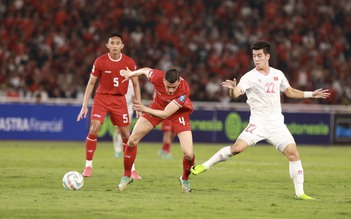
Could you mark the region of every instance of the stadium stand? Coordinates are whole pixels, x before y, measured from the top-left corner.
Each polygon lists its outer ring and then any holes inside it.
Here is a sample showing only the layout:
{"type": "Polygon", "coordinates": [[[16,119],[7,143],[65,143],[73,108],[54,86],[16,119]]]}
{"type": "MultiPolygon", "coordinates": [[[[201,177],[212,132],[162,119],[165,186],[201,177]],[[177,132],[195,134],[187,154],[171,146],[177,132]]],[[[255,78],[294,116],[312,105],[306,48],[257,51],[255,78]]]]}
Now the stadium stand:
{"type": "MultiPolygon", "coordinates": [[[[53,98],[63,98],[81,100],[94,59],[107,51],[103,40],[112,32],[121,33],[127,46],[124,52],[134,58],[139,66],[153,66],[157,68],[165,69],[172,65],[182,66],[183,76],[192,88],[191,98],[195,101],[229,102],[226,91],[220,87],[219,82],[228,78],[239,77],[252,67],[249,47],[252,42],[262,39],[272,42],[273,48],[271,65],[283,70],[294,88],[312,90],[322,87],[331,89],[333,96],[326,100],[318,100],[320,104],[340,104],[347,105],[351,103],[351,16],[351,0],[333,0],[244,0],[240,1],[218,0],[195,0],[191,1],[179,0],[160,1],[154,0],[106,0],[96,1],[74,0],[1,0],[0,8],[0,98],[6,101],[19,99],[43,102],[53,98]]],[[[151,99],[153,91],[146,80],[141,80],[143,99],[151,99]]],[[[283,98],[283,102],[292,101],[296,103],[317,103],[316,100],[290,100],[283,98]]],[[[244,97],[238,101],[244,102],[244,97]]]]}

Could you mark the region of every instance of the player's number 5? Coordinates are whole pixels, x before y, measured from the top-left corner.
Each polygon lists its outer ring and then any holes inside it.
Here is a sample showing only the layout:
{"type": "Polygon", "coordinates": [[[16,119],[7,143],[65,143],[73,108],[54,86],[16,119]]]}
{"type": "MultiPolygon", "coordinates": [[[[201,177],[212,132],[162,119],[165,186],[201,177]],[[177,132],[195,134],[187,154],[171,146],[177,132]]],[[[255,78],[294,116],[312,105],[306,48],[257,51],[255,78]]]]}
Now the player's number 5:
{"type": "Polygon", "coordinates": [[[119,78],[113,78],[113,82],[115,87],[118,87],[119,85],[119,78]]]}

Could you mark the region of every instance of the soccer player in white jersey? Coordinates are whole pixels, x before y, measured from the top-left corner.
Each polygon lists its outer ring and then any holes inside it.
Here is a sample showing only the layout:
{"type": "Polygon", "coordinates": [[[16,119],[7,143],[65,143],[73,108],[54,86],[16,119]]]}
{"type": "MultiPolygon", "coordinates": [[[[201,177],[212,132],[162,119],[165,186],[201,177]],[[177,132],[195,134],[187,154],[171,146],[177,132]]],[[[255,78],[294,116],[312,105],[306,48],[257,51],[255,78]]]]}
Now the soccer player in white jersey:
{"type": "MultiPolygon", "coordinates": [[[[115,157],[119,158],[122,157],[125,146],[125,143],[123,143],[121,135],[117,126],[113,136],[113,144],[115,153],[115,157]]],[[[128,113],[130,121],[132,121],[133,113],[134,113],[133,106],[132,107],[134,100],[134,93],[133,84],[129,80],[128,90],[126,94],[125,95],[128,111],[128,113]]],[[[138,180],[142,179],[142,177],[138,175],[138,174],[135,168],[135,164],[132,165],[132,170],[131,175],[134,180],[138,180]]]]}
{"type": "Polygon", "coordinates": [[[303,189],[304,177],[303,169],[298,151],[293,137],[284,123],[284,117],[281,111],[280,91],[290,98],[327,98],[330,94],[328,89],[318,89],[314,91],[303,91],[292,88],[282,71],[276,69],[269,66],[270,52],[270,44],[263,41],[255,42],[251,47],[253,60],[255,68],[243,75],[238,84],[236,83],[236,79],[226,81],[221,83],[223,87],[229,88],[229,93],[232,98],[236,98],[246,93],[247,97],[247,102],[250,107],[251,113],[248,126],[241,133],[233,145],[224,147],[204,163],[192,167],[191,172],[195,175],[204,172],[217,163],[228,160],[229,158],[242,152],[248,147],[262,140],[266,140],[271,144],[275,146],[277,150],[287,157],[289,164],[289,172],[294,184],[296,198],[307,200],[314,199],[305,194],[303,189]]]}

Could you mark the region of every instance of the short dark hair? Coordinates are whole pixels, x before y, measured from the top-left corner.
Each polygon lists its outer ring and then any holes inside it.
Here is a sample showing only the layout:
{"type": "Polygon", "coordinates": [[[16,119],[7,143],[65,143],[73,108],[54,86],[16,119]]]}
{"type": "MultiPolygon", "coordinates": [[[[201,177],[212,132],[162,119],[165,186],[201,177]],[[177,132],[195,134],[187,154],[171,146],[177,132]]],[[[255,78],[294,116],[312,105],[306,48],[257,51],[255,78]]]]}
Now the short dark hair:
{"type": "Polygon", "coordinates": [[[263,51],[265,54],[269,54],[270,52],[270,44],[268,42],[264,41],[260,41],[253,43],[251,46],[251,50],[258,50],[263,49],[263,51]]]}
{"type": "Polygon", "coordinates": [[[112,33],[108,38],[108,40],[113,37],[118,37],[122,40],[120,41],[123,41],[122,35],[121,35],[117,33],[112,33]]]}
{"type": "Polygon", "coordinates": [[[172,68],[167,70],[164,77],[166,81],[168,81],[170,83],[175,83],[175,82],[180,80],[180,71],[176,68],[172,68]]]}

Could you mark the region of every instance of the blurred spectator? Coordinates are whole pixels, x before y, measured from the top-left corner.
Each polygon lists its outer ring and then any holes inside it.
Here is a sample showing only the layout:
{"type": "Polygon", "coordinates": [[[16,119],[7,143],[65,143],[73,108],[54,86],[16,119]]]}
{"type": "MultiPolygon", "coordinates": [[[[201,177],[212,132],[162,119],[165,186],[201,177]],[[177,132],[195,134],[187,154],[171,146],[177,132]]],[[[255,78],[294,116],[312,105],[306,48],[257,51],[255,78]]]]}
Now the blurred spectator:
{"type": "Polygon", "coordinates": [[[32,95],[34,96],[37,101],[40,101],[40,103],[44,103],[47,102],[48,98],[49,97],[47,92],[43,85],[40,85],[38,89],[34,91],[32,95]]]}
{"type": "Polygon", "coordinates": [[[213,76],[212,75],[206,85],[205,90],[207,95],[206,96],[206,100],[209,101],[218,101],[220,96],[221,89],[221,85],[220,84],[222,81],[219,75],[214,75],[213,76]]]}

